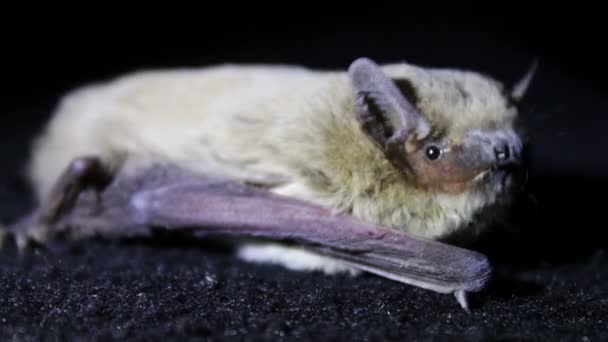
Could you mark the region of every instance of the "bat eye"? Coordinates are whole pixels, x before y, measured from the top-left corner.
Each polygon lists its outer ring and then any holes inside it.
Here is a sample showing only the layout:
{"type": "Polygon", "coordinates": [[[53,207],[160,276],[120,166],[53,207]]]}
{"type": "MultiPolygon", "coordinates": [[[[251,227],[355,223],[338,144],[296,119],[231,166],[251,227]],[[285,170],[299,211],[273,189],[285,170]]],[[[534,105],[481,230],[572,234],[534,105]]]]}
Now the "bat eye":
{"type": "Polygon", "coordinates": [[[435,146],[431,146],[426,149],[426,155],[428,159],[432,160],[436,160],[441,156],[442,152],[443,151],[439,148],[435,146]]]}

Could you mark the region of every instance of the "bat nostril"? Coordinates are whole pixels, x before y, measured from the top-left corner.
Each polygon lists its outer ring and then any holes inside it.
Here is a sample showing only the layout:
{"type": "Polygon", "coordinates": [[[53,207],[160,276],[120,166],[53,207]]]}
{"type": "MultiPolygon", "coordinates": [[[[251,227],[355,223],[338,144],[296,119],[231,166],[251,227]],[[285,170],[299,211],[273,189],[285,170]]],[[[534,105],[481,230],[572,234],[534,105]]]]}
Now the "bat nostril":
{"type": "Polygon", "coordinates": [[[495,154],[497,159],[502,161],[503,160],[508,160],[510,157],[510,150],[508,145],[503,145],[501,146],[496,146],[494,149],[495,154]]]}

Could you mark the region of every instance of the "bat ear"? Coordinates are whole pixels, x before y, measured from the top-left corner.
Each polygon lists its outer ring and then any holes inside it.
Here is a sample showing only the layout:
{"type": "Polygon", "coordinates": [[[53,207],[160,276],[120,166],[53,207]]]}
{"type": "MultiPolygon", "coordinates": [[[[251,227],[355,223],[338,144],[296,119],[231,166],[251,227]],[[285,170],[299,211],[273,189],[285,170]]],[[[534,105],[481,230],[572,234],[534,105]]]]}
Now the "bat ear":
{"type": "Polygon", "coordinates": [[[408,139],[413,138],[418,140],[424,138],[429,134],[431,126],[428,120],[416,109],[414,104],[402,93],[396,83],[386,75],[376,63],[367,58],[359,58],[350,65],[348,72],[352,85],[357,108],[357,118],[361,123],[364,131],[377,143],[381,146],[391,159],[403,159],[405,155],[405,144],[408,139]]]}
{"type": "Polygon", "coordinates": [[[519,81],[515,83],[511,90],[510,95],[511,100],[516,103],[520,102],[524,98],[531,83],[536,73],[538,66],[538,60],[535,58],[532,62],[528,70],[524,75],[519,81]]]}

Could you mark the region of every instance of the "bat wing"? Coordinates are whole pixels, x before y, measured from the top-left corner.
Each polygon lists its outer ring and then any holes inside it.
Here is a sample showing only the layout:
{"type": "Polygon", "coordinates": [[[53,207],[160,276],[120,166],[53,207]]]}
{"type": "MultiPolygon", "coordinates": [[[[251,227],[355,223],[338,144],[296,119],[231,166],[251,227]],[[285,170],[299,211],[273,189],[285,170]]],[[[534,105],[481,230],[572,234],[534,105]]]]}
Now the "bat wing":
{"type": "Polygon", "coordinates": [[[439,242],[412,236],[405,233],[361,221],[347,215],[335,214],[325,208],[303,201],[274,194],[265,189],[237,181],[189,173],[173,166],[155,165],[135,171],[120,173],[101,191],[93,189],[82,191],[71,210],[63,214],[53,225],[56,231],[69,227],[74,236],[123,237],[149,235],[153,230],[180,231],[198,236],[221,235],[258,238],[295,243],[309,248],[317,253],[334,257],[355,268],[397,281],[442,293],[453,293],[464,308],[468,310],[465,293],[482,290],[490,276],[490,266],[485,256],[476,252],[439,242]]]}

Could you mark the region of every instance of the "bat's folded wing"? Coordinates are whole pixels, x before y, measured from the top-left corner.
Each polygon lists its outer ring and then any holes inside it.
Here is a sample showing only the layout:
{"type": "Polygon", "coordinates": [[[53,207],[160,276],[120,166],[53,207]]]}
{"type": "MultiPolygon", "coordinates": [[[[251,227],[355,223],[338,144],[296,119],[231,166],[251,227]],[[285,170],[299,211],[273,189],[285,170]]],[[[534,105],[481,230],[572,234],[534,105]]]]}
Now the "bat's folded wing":
{"type": "Polygon", "coordinates": [[[260,238],[281,241],[287,241],[307,247],[317,253],[331,256],[358,269],[401,282],[443,293],[454,293],[463,307],[467,309],[464,293],[482,289],[490,277],[490,266],[485,256],[476,252],[439,242],[412,236],[402,232],[363,222],[347,215],[339,215],[317,205],[274,194],[264,189],[229,180],[193,175],[172,167],[156,166],[125,175],[118,174],[112,182],[99,195],[89,190],[81,195],[72,211],[56,224],[70,227],[71,231],[85,235],[94,235],[126,237],[149,234],[151,229],[176,230],[198,236],[219,235],[260,238]]]}

